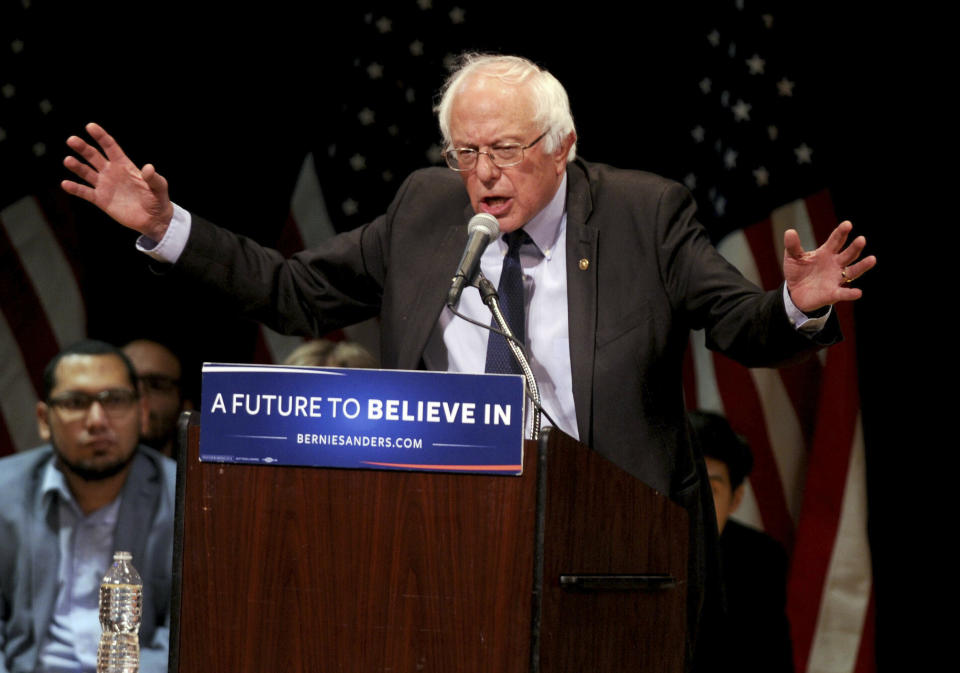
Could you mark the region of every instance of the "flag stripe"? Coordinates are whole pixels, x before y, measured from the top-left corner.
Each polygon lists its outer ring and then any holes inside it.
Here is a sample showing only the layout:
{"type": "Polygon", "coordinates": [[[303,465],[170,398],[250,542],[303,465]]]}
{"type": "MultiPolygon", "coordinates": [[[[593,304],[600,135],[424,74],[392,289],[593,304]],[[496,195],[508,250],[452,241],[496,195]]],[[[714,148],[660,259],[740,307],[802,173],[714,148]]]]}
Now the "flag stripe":
{"type": "Polygon", "coordinates": [[[747,436],[754,456],[754,467],[751,476],[751,485],[762,519],[763,529],[790,549],[794,530],[794,523],[785,502],[783,484],[770,442],[770,435],[763,415],[755,412],[763,406],[748,370],[726,357],[718,354],[713,359],[718,384],[728,419],[737,430],[747,436]]]}
{"type": "MultiPolygon", "coordinates": [[[[28,376],[27,380],[33,384],[35,397],[40,396],[42,388],[42,372],[46,364],[59,350],[54,332],[43,311],[41,302],[15,248],[7,234],[5,226],[0,226],[0,287],[5,288],[0,294],[0,310],[6,318],[10,334],[19,346],[28,376]]],[[[6,209],[0,215],[0,224],[5,223],[6,209]]]]}
{"type": "Polygon", "coordinates": [[[838,531],[831,557],[818,618],[817,629],[810,653],[809,671],[853,670],[856,664],[870,593],[871,578],[868,545],[866,537],[866,489],[861,476],[865,469],[862,429],[859,416],[855,425],[855,434],[850,453],[850,463],[844,488],[838,531]]]}
{"type": "MultiPolygon", "coordinates": [[[[798,418],[782,377],[782,370],[760,368],[748,370],[758,393],[760,407],[769,435],[769,442],[784,491],[782,495],[792,522],[791,530],[794,530],[801,514],[803,486],[806,476],[806,446],[798,418]]],[[[789,540],[780,540],[789,550],[792,545],[792,534],[789,540]]]]}
{"type": "Polygon", "coordinates": [[[814,592],[813,588],[826,586],[831,556],[840,524],[840,515],[859,410],[859,398],[856,381],[852,309],[851,305],[838,305],[835,309],[847,339],[829,350],[821,395],[817,429],[810,458],[802,518],[797,531],[796,544],[788,588],[788,608],[795,647],[797,670],[805,672],[808,657],[815,638],[823,592],[814,592]]]}
{"type": "Polygon", "coordinates": [[[315,165],[313,153],[308,153],[301,168],[291,202],[291,215],[296,224],[302,240],[298,250],[315,247],[336,233],[327,211],[315,165]]]}
{"type": "Polygon", "coordinates": [[[875,594],[871,586],[870,594],[865,617],[863,632],[857,657],[857,662],[853,673],[871,673],[876,670],[875,633],[875,594]]]}
{"type": "Polygon", "coordinates": [[[39,439],[37,431],[35,409],[39,395],[31,383],[31,378],[18,343],[3,313],[0,311],[0,356],[4,365],[0,368],[0,413],[3,418],[4,431],[9,439],[9,452],[23,450],[36,445],[39,439]]]}
{"type": "Polygon", "coordinates": [[[37,200],[32,197],[26,197],[3,209],[2,220],[12,245],[16,250],[37,294],[39,306],[46,315],[60,349],[82,338],[85,334],[85,320],[84,303],[73,271],[37,200]]]}

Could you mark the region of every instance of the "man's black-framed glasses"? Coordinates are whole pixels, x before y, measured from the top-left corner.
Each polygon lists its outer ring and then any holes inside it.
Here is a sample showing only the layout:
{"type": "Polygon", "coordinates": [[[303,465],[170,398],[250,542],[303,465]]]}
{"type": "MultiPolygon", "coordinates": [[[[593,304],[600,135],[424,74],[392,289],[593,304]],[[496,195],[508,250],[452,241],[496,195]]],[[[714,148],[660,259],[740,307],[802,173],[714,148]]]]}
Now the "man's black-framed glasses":
{"type": "Polygon", "coordinates": [[[508,143],[491,146],[490,151],[482,151],[478,149],[462,147],[458,148],[452,148],[444,152],[444,156],[449,167],[453,170],[459,172],[467,172],[473,170],[476,166],[480,155],[486,155],[497,168],[505,168],[514,166],[522,162],[524,157],[524,151],[531,148],[544,138],[547,133],[546,131],[526,146],[519,143],[508,143]]]}
{"type": "Polygon", "coordinates": [[[46,403],[52,407],[60,409],[64,413],[71,415],[85,414],[95,402],[99,402],[106,413],[112,416],[119,416],[129,411],[139,397],[138,391],[128,389],[118,388],[102,390],[98,393],[93,394],[77,391],[68,392],[49,399],[46,403]]]}

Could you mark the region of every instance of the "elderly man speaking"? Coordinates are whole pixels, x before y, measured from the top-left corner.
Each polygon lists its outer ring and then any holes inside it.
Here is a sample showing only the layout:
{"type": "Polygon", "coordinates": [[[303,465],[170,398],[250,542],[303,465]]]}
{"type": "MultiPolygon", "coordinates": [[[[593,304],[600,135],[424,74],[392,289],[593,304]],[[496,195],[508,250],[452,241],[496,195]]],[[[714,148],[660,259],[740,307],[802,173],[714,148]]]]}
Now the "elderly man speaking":
{"type": "MultiPolygon", "coordinates": [[[[84,161],[68,156],[64,164],[83,182],[63,181],[63,189],[98,206],[118,222],[141,233],[140,249],[222,294],[224,302],[282,332],[315,335],[379,315],[383,367],[474,372],[495,371],[500,337],[456,317],[446,306],[447,288],[467,239],[465,223],[477,212],[495,216],[503,236],[487,245],[479,266],[500,294],[523,298],[510,325],[524,344],[540,386],[544,408],[559,427],[686,508],[691,521],[689,644],[694,644],[716,535],[705,473],[687,435],[681,391],[681,361],[690,329],[705,328],[709,346],[751,366],[773,366],[840,338],[829,305],[861,296],[851,283],[875,264],[873,256],[859,259],[866,242],[861,236],[845,246],[852,224],[842,222],[818,250],[803,251],[796,231],[785,232],[784,286],[766,294],[747,281],[716,252],[695,216],[695,205],[686,188],[655,175],[586,162],[575,156],[576,134],[566,91],[550,73],[520,57],[468,54],[446,82],[437,110],[449,168],[427,168],[408,176],[384,216],[287,259],[171,203],[166,182],[149,163],[139,170],[99,125],[86,126],[99,149],[75,135],[66,142],[84,161]]],[[[489,323],[489,315],[476,292],[466,291],[457,308],[468,317],[489,323]]]]}

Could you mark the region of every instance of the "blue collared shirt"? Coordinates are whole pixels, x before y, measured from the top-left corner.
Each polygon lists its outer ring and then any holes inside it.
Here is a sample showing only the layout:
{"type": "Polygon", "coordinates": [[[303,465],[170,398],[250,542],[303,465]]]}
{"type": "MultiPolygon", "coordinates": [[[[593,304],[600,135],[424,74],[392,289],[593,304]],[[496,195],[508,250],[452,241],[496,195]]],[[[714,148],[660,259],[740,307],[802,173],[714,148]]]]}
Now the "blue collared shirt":
{"type": "Polygon", "coordinates": [[[115,529],[121,502],[120,495],[111,503],[87,515],[83,513],[72,494],[62,473],[51,459],[45,469],[41,489],[43,505],[48,512],[54,507],[58,523],[58,584],[56,604],[49,627],[39,650],[38,671],[45,673],[85,673],[95,671],[97,650],[101,631],[98,608],[100,583],[112,560],[115,529]]]}

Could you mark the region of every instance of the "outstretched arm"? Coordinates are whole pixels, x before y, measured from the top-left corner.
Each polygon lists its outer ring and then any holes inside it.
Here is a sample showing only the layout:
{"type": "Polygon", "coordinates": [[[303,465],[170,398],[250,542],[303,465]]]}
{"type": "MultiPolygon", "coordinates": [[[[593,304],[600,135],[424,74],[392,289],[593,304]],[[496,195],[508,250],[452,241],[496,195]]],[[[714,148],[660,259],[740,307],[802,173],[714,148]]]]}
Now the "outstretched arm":
{"type": "Polygon", "coordinates": [[[796,307],[805,313],[810,313],[822,307],[840,302],[858,299],[863,294],[859,288],[851,287],[851,283],[875,265],[877,259],[872,255],[858,260],[866,244],[865,237],[859,236],[844,248],[845,243],[853,225],[848,220],[836,227],[825,242],[815,250],[807,252],[802,249],[798,233],[791,228],[784,233],[784,250],[783,271],[790,297],[796,307]]]}
{"type": "Polygon", "coordinates": [[[84,127],[98,146],[99,150],[76,135],[68,138],[67,145],[87,162],[68,155],[64,160],[64,166],[81,179],[83,183],[65,180],[60,184],[64,190],[95,205],[119,223],[157,241],[161,240],[173,215],[173,206],[168,195],[167,181],[149,163],[138,169],[109,134],[97,124],[91,123],[84,127]]]}

